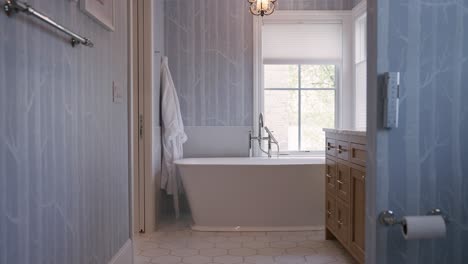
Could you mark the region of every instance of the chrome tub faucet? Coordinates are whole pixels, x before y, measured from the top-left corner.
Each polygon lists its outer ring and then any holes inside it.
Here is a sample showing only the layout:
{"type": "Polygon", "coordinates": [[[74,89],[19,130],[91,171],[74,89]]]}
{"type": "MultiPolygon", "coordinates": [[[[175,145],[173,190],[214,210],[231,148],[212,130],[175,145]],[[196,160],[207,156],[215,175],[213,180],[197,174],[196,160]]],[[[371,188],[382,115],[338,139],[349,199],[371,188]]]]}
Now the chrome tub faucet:
{"type": "Polygon", "coordinates": [[[270,159],[272,156],[272,144],[275,144],[277,148],[277,155],[279,158],[279,144],[272,132],[267,126],[264,126],[264,120],[263,115],[261,112],[259,116],[258,130],[258,134],[257,138],[252,136],[252,131],[249,131],[249,157],[253,157],[253,146],[252,142],[255,140],[258,141],[259,147],[259,148],[263,153],[267,154],[270,159]],[[263,150],[262,146],[262,142],[267,139],[268,145],[268,149],[267,151],[263,150]],[[264,137],[262,132],[263,128],[265,130],[268,136],[264,137]]]}

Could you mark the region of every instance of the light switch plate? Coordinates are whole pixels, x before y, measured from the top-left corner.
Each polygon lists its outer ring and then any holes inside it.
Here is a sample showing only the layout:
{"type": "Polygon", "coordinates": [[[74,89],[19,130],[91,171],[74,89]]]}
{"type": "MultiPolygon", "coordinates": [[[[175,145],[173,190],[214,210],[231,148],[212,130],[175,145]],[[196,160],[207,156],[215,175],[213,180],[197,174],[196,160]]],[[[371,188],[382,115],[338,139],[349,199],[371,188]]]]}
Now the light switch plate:
{"type": "Polygon", "coordinates": [[[113,98],[113,102],[119,104],[123,103],[124,101],[123,90],[121,86],[115,81],[113,81],[112,90],[113,98]]]}

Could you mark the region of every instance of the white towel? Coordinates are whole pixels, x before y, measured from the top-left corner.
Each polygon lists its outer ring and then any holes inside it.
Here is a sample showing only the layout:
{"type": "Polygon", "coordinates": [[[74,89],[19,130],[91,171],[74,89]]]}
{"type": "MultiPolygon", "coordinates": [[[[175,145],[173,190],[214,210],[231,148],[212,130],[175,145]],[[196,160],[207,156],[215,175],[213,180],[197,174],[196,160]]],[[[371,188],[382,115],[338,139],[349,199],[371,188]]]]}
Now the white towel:
{"type": "Polygon", "coordinates": [[[177,219],[179,216],[179,188],[181,185],[176,169],[175,161],[183,158],[183,144],[187,141],[187,137],[184,131],[184,127],[180,109],[180,105],[174,83],[168,65],[168,58],[164,56],[161,68],[161,96],[162,132],[162,138],[163,160],[162,171],[161,188],[165,190],[168,194],[173,196],[174,208],[177,219]]]}

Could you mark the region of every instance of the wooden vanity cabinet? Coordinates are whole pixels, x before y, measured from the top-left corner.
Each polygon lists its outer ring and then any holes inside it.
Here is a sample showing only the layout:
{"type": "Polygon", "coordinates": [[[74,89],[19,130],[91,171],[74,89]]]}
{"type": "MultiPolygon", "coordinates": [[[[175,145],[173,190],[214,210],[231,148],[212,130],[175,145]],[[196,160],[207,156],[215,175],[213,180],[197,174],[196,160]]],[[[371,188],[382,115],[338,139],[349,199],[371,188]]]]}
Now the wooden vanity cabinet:
{"type": "Polygon", "coordinates": [[[335,213],[336,215],[336,201],[335,197],[331,195],[327,195],[326,198],[326,226],[330,229],[334,231],[336,231],[337,223],[335,213]]]}
{"type": "Polygon", "coordinates": [[[336,178],[335,188],[336,196],[346,202],[350,200],[350,167],[341,163],[337,162],[336,165],[336,174],[335,178],[336,178]]]}
{"type": "Polygon", "coordinates": [[[364,263],[365,259],[365,188],[366,170],[365,166],[366,162],[366,136],[358,133],[345,133],[339,130],[332,132],[327,130],[326,135],[326,206],[326,239],[337,239],[360,264],[364,263]]]}
{"type": "Polygon", "coordinates": [[[336,214],[335,212],[336,220],[336,230],[335,234],[338,239],[345,247],[348,246],[349,234],[350,229],[349,220],[349,206],[343,201],[337,198],[336,203],[336,214]]]}
{"type": "Polygon", "coordinates": [[[330,159],[326,159],[326,186],[327,192],[335,194],[336,184],[336,174],[337,168],[336,163],[335,161],[330,159]]]}
{"type": "Polygon", "coordinates": [[[358,168],[351,168],[350,172],[351,172],[350,182],[351,188],[351,196],[350,205],[353,209],[350,216],[351,218],[351,225],[350,232],[349,249],[356,258],[360,263],[364,263],[365,239],[365,202],[366,198],[365,183],[365,169],[356,167],[358,168]]]}

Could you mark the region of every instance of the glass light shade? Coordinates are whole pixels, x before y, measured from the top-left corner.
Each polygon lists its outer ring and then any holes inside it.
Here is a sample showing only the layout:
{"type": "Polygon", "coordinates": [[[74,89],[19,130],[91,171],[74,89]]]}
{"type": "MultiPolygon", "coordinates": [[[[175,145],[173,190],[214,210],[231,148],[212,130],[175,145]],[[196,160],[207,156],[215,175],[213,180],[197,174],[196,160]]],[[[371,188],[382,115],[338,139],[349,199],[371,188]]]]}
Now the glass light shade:
{"type": "Polygon", "coordinates": [[[277,6],[277,0],[246,0],[249,2],[250,6],[250,11],[253,15],[257,16],[261,16],[270,15],[274,12],[277,6]]]}

